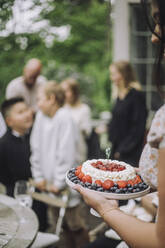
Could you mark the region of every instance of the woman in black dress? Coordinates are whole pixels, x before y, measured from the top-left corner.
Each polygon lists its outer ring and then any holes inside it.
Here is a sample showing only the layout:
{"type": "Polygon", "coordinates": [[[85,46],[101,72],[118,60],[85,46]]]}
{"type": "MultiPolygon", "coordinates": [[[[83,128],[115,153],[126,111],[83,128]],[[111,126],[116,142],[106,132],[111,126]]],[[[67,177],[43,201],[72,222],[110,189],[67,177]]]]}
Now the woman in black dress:
{"type": "Polygon", "coordinates": [[[136,80],[134,72],[132,67],[129,62],[125,61],[119,61],[110,65],[110,77],[117,91],[117,98],[112,111],[112,117],[111,121],[109,125],[109,139],[112,144],[112,148],[111,159],[121,160],[130,164],[133,166],[137,166],[144,143],[145,130],[146,124],[147,113],[144,93],[141,90],[141,86],[136,80]]]}

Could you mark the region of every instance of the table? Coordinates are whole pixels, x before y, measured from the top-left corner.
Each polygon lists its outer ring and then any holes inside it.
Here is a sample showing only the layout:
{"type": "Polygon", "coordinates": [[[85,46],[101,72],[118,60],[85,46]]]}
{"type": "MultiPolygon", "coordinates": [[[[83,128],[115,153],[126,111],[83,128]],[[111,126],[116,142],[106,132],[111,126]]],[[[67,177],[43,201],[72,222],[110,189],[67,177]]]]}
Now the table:
{"type": "Polygon", "coordinates": [[[9,197],[5,195],[0,194],[0,248],[26,248],[30,247],[34,240],[37,234],[38,230],[38,220],[35,214],[32,209],[26,207],[24,208],[21,207],[14,198],[9,197]],[[24,223],[20,222],[21,218],[25,219],[24,223]]]}

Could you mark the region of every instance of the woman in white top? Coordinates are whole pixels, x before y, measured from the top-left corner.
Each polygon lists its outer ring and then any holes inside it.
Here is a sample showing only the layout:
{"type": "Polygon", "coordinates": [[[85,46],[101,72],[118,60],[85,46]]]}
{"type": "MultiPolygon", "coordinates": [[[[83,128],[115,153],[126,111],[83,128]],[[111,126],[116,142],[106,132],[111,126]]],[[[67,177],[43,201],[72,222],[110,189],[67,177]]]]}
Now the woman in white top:
{"type": "Polygon", "coordinates": [[[66,102],[65,106],[71,113],[72,117],[74,121],[77,125],[80,131],[80,135],[79,146],[81,156],[80,158],[80,162],[86,161],[87,157],[87,147],[86,138],[90,136],[92,126],[91,123],[91,112],[89,106],[81,101],[80,98],[80,91],[78,82],[74,79],[73,78],[69,78],[65,80],[61,83],[61,84],[65,92],[66,102]]]}

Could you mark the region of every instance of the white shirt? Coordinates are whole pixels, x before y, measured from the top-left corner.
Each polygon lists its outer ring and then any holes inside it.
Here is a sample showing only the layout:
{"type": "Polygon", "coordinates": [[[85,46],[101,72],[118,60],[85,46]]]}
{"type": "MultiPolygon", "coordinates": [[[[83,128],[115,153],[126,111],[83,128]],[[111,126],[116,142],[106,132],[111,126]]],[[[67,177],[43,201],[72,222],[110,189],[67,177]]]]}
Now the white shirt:
{"type": "MultiPolygon", "coordinates": [[[[65,177],[68,170],[77,165],[77,150],[78,132],[76,127],[68,111],[64,108],[60,108],[52,118],[45,115],[39,111],[36,116],[30,139],[31,151],[32,153],[30,159],[33,178],[37,181],[45,179],[50,183],[52,183],[60,189],[64,188],[66,186],[65,177]]],[[[78,193],[74,190],[70,190],[71,192],[69,203],[68,207],[73,207],[80,203],[80,197],[78,193]]]]}
{"type": "Polygon", "coordinates": [[[33,87],[32,88],[28,88],[25,83],[24,80],[23,76],[18,77],[12,80],[8,85],[6,89],[6,99],[9,99],[13,97],[23,97],[28,105],[31,107],[36,111],[37,110],[36,95],[39,87],[45,83],[46,82],[46,78],[44,76],[40,75],[37,78],[35,83],[33,87]]]}
{"type": "Polygon", "coordinates": [[[92,128],[91,115],[91,111],[88,105],[84,103],[80,103],[79,105],[73,107],[67,104],[66,103],[65,108],[69,110],[71,113],[73,119],[79,129],[80,133],[79,138],[79,147],[80,161],[81,163],[85,161],[87,158],[87,149],[86,138],[90,135],[92,128]]]}
{"type": "Polygon", "coordinates": [[[36,116],[36,117],[32,131],[30,141],[32,154],[30,159],[32,166],[32,173],[35,180],[39,181],[45,179],[49,182],[54,184],[57,187],[61,189],[65,186],[65,175],[68,170],[74,166],[76,166],[76,148],[78,136],[73,122],[71,117],[66,109],[60,108],[52,118],[45,115],[39,111],[36,116]]]}

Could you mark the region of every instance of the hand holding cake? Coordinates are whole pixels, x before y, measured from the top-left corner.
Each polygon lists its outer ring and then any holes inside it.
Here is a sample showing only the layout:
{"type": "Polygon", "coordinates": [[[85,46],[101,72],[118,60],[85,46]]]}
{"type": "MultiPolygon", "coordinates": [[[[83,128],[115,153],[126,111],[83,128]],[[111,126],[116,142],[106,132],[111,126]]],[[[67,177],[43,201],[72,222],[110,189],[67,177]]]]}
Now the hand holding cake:
{"type": "Polygon", "coordinates": [[[118,209],[118,202],[115,200],[108,200],[103,196],[102,195],[97,193],[98,192],[87,191],[81,186],[77,184],[73,188],[79,192],[83,197],[86,203],[89,205],[103,216],[105,211],[109,211],[108,212],[112,210],[118,209]],[[100,202],[102,202],[102,204],[97,204],[100,202]]]}

